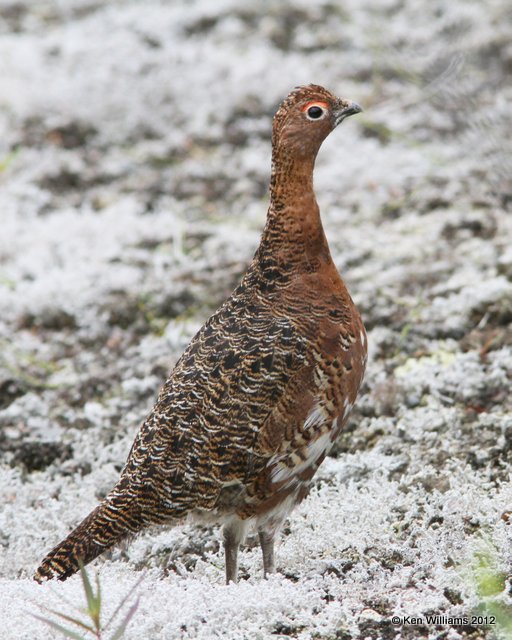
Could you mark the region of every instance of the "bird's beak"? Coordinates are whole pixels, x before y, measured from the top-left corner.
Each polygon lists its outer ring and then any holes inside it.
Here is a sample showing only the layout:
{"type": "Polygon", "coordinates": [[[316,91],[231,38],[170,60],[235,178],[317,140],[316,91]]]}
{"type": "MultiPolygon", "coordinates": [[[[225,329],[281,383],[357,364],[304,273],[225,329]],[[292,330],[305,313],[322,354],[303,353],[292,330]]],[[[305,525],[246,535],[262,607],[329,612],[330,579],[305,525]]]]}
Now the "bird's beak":
{"type": "Polygon", "coordinates": [[[334,114],[335,118],[335,126],[339,125],[344,119],[352,115],[354,115],[363,111],[363,109],[358,103],[350,101],[344,101],[340,104],[340,108],[335,110],[334,114]]]}

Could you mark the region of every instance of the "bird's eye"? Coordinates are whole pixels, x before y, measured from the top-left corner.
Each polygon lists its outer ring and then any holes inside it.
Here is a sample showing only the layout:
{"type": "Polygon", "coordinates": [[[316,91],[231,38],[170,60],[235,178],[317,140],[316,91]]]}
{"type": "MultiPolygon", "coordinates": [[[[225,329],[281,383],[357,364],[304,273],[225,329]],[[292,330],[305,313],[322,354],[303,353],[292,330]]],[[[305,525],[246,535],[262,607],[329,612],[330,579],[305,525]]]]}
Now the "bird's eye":
{"type": "Polygon", "coordinates": [[[317,105],[313,105],[307,109],[307,117],[312,120],[316,120],[322,117],[324,113],[324,109],[321,107],[317,105]]]}
{"type": "Polygon", "coordinates": [[[329,112],[329,104],[326,102],[318,100],[313,100],[306,103],[302,108],[302,112],[306,115],[307,119],[312,120],[318,120],[324,118],[329,112]]]}

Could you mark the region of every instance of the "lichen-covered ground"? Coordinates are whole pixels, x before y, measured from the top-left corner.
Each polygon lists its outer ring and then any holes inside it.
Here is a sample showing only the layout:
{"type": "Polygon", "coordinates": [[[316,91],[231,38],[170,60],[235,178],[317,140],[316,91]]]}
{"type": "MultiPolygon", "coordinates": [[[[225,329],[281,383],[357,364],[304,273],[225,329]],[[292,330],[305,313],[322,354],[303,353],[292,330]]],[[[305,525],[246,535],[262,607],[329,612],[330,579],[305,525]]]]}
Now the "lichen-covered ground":
{"type": "Polygon", "coordinates": [[[139,424],[151,406],[161,383],[193,333],[231,290],[256,249],[267,206],[271,118],[278,102],[296,85],[315,82],[364,105],[365,113],[344,123],[325,143],[317,162],[316,189],[333,255],[362,313],[369,334],[370,356],[364,389],[345,434],[315,480],[310,497],[294,512],[280,538],[277,575],[264,582],[259,551],[250,539],[241,559],[243,580],[225,587],[218,530],[188,526],[150,531],[94,565],[100,572],[106,609],[112,610],[141,574],[140,603],[125,638],[212,639],[489,638],[493,628],[475,624],[392,624],[391,616],[468,615],[484,604],[473,567],[482,544],[492,551],[491,569],[502,582],[497,601],[510,604],[511,527],[501,515],[512,508],[510,475],[512,454],[512,143],[512,14],[508,0],[453,0],[447,4],[415,0],[292,0],[256,3],[192,1],[0,0],[0,603],[1,637],[10,640],[57,637],[27,612],[37,612],[37,604],[70,611],[58,598],[82,603],[82,586],[77,576],[62,584],[39,586],[30,579],[39,560],[103,497],[117,478],[139,424]]]}

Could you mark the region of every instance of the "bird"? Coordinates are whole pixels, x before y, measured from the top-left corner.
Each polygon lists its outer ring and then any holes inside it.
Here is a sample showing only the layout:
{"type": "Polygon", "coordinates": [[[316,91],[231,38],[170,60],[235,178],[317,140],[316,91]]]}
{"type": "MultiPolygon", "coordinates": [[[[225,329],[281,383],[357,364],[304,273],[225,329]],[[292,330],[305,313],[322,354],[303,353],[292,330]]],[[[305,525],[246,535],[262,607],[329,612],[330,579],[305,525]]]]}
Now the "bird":
{"type": "Polygon", "coordinates": [[[64,580],[112,546],[153,525],[173,525],[189,520],[222,525],[226,583],[237,582],[239,549],[249,532],[257,533],[262,552],[264,578],[275,571],[274,541],[286,518],[308,493],[314,475],[341,432],[358,394],[367,363],[367,337],[361,317],[332,259],[313,188],[314,163],[323,140],[345,119],[363,110],[356,102],[337,97],[322,86],[312,84],[294,88],[280,105],[273,119],[269,209],[260,242],[247,271],[231,295],[197,332],[171,372],[135,438],[119,480],[100,504],[62,541],[42,561],[33,578],[39,582],[54,578],[64,580]]]}

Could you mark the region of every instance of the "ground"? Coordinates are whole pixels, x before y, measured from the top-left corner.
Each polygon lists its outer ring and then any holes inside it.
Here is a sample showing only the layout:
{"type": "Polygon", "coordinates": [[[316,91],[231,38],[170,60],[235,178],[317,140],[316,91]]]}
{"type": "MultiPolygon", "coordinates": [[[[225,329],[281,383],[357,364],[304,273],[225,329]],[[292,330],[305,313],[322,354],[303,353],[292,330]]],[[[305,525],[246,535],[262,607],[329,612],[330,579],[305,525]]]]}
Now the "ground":
{"type": "Polygon", "coordinates": [[[471,621],[425,622],[427,613],[461,618],[487,606],[474,568],[483,552],[501,587],[493,601],[510,606],[510,533],[512,432],[512,195],[511,112],[512,34],[507,0],[437,3],[414,0],[281,1],[244,5],[233,0],[182,2],[0,0],[0,587],[0,618],[6,640],[57,637],[30,614],[40,605],[67,610],[58,598],[82,602],[80,578],[52,586],[35,584],[30,577],[44,554],[80,521],[115,482],[137,430],[166,375],[197,328],[228,295],[252,257],[264,222],[269,174],[271,118],[280,100],[296,85],[314,82],[365,106],[364,113],[345,122],[322,146],[314,181],[331,250],[368,327],[370,354],[365,385],[348,427],[315,480],[310,496],[292,515],[280,537],[276,575],[264,582],[259,551],[251,539],[242,555],[241,583],[225,587],[218,530],[187,525],[148,532],[91,567],[100,571],[106,609],[112,610],[143,572],[139,605],[125,638],[210,639],[490,638],[494,628],[471,621]],[[422,619],[409,625],[404,616],[422,619]]]}

